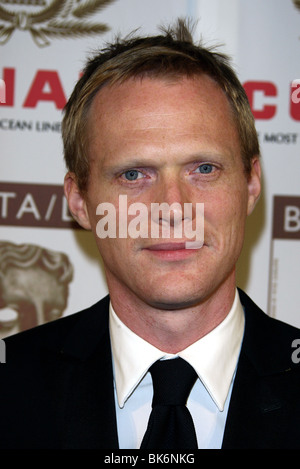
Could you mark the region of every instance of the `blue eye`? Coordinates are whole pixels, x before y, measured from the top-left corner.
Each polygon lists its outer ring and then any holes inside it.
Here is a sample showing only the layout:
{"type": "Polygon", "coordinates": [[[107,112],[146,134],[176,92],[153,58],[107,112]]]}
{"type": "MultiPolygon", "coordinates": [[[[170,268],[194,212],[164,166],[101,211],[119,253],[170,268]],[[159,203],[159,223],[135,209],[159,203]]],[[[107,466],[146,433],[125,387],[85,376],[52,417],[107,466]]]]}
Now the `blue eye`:
{"type": "Polygon", "coordinates": [[[139,175],[139,171],[137,170],[129,170],[125,172],[124,175],[125,178],[130,181],[134,181],[134,180],[138,179],[139,175]]]}
{"type": "Polygon", "coordinates": [[[200,173],[204,174],[208,174],[212,172],[213,170],[213,165],[206,163],[202,164],[198,167],[200,173]]]}

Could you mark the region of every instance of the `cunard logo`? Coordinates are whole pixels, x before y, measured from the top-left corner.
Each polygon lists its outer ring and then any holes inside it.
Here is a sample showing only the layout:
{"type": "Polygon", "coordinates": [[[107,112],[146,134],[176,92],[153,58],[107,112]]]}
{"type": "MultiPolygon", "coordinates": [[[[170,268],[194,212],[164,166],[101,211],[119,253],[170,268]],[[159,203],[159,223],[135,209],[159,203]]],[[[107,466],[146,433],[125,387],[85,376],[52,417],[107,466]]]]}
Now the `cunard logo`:
{"type": "Polygon", "coordinates": [[[84,35],[102,34],[110,29],[106,24],[85,22],[87,18],[104,8],[115,0],[0,0],[0,45],[5,44],[11,37],[15,30],[20,30],[31,34],[34,41],[40,48],[49,45],[52,38],[61,38],[78,37],[84,35]]]}

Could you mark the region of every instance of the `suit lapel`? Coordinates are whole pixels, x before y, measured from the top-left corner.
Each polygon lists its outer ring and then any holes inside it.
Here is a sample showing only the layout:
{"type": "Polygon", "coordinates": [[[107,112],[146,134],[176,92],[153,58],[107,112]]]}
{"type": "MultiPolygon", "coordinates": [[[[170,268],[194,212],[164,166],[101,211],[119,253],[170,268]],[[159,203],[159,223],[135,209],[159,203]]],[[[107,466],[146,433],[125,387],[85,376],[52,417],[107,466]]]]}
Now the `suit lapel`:
{"type": "Polygon", "coordinates": [[[222,449],[231,448],[283,448],[293,444],[291,440],[291,416],[290,405],[293,398],[292,393],[299,385],[299,373],[292,369],[291,354],[292,330],[291,326],[283,326],[260,311],[258,307],[244,294],[240,292],[241,300],[245,310],[246,321],[244,338],[238,365],[229,408],[223,442],[222,449]]]}
{"type": "MultiPolygon", "coordinates": [[[[245,310],[246,323],[244,337],[231,398],[223,441],[223,448],[280,448],[297,446],[298,432],[291,432],[290,422],[294,416],[289,409],[293,402],[298,402],[298,394],[300,386],[299,373],[294,370],[291,361],[291,343],[298,331],[290,326],[283,326],[262,313],[247,296],[240,292],[241,300],[245,310]]],[[[112,363],[108,324],[108,309],[109,301],[108,297],[84,312],[82,312],[61,346],[55,345],[56,353],[51,355],[53,363],[51,368],[56,378],[52,381],[58,383],[56,391],[56,414],[62,448],[117,449],[118,445],[114,395],[112,363]]]]}
{"type": "Polygon", "coordinates": [[[251,362],[243,352],[240,357],[239,364],[232,393],[226,424],[222,448],[225,449],[232,448],[236,449],[249,448],[261,448],[261,445],[269,448],[270,424],[274,416],[277,417],[282,407],[282,401],[276,397],[276,391],[269,387],[270,392],[264,393],[268,387],[267,378],[258,375],[251,362]]]}
{"type": "Polygon", "coordinates": [[[61,360],[57,372],[59,376],[60,386],[58,391],[61,397],[59,401],[62,410],[57,414],[63,416],[60,423],[62,447],[66,448],[101,449],[118,448],[118,443],[114,396],[112,363],[108,325],[108,308],[109,300],[106,298],[81,314],[80,319],[72,330],[60,351],[61,360]]]}

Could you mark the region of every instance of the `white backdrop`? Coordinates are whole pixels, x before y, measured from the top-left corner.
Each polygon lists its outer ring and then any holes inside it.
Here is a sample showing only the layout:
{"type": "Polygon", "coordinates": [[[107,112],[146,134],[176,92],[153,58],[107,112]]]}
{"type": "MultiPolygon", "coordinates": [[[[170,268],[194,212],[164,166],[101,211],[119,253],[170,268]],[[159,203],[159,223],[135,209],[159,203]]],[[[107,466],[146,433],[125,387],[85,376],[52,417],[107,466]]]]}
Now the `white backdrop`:
{"type": "Polygon", "coordinates": [[[75,15],[77,6],[87,7],[98,2],[68,0],[62,1],[56,13],[54,0],[24,1],[21,6],[12,0],[1,0],[0,5],[0,75],[6,84],[6,103],[0,105],[0,317],[0,337],[52,318],[70,314],[92,304],[107,293],[100,260],[90,233],[72,228],[62,194],[62,185],[65,172],[60,132],[61,110],[78,77],[86,57],[119,34],[124,35],[139,27],[141,34],[158,33],[157,25],[172,23],[177,17],[190,17],[198,20],[195,38],[202,36],[207,45],[222,44],[221,50],[232,56],[234,65],[251,101],[261,145],[264,176],[263,194],[256,210],[249,220],[245,247],[238,265],[238,282],[267,313],[300,327],[298,302],[300,286],[300,139],[300,96],[299,85],[291,88],[292,82],[300,78],[300,11],[295,0],[127,0],[103,0],[101,9],[75,15]],[[49,268],[49,262],[41,260],[48,249],[58,254],[47,254],[58,267],[62,256],[65,264],[72,267],[73,276],[64,275],[66,267],[49,268]],[[105,24],[107,31],[91,35],[91,25],[98,30],[105,24]],[[39,249],[17,248],[19,244],[34,245],[39,249]],[[87,33],[76,37],[72,36],[75,30],[87,33]],[[36,289],[37,271],[41,285],[36,289]],[[32,315],[30,320],[24,320],[24,315],[32,315]]]}

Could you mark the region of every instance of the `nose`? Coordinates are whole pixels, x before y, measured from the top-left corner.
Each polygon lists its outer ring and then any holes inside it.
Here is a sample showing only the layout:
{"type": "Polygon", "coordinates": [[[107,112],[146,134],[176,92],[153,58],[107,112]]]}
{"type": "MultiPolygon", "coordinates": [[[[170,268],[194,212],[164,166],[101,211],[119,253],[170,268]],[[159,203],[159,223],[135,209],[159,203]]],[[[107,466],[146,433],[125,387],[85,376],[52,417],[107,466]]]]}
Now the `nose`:
{"type": "MultiPolygon", "coordinates": [[[[179,238],[182,237],[182,231],[183,221],[188,218],[192,220],[193,216],[193,210],[185,210],[187,203],[190,207],[188,192],[187,188],[183,180],[179,176],[173,175],[166,175],[162,177],[155,193],[155,200],[152,204],[151,210],[152,222],[162,230],[166,230],[165,234],[170,232],[168,231],[171,227],[174,232],[177,230],[175,237],[179,238]]],[[[163,237],[169,237],[163,235],[163,237]]]]}

